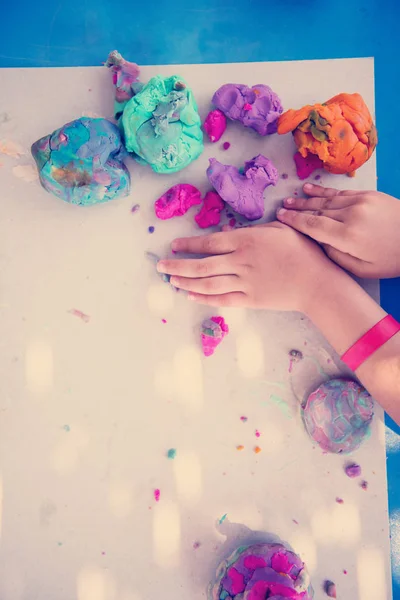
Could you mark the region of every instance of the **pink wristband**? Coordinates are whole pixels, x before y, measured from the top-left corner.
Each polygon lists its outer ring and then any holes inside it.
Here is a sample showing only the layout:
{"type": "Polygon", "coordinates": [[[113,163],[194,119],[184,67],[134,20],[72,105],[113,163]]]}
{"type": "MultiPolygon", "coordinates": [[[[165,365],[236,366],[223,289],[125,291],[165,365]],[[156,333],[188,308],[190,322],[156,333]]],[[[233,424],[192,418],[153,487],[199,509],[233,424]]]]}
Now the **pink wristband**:
{"type": "Polygon", "coordinates": [[[382,319],[368,331],[356,342],[341,356],[341,359],[353,372],[369,357],[397,333],[400,331],[400,324],[391,315],[387,315],[382,319]]]}

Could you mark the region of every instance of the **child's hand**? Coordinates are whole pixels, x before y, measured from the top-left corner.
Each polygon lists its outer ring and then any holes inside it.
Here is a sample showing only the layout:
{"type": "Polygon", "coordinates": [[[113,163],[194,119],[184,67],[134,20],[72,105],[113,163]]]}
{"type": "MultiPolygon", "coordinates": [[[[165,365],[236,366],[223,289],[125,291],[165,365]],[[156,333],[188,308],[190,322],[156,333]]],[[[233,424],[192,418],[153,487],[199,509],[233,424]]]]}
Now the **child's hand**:
{"type": "Polygon", "coordinates": [[[158,263],[158,271],[172,275],[171,284],[181,289],[191,292],[189,297],[196,301],[215,306],[242,306],[282,310],[297,310],[307,313],[318,296],[318,290],[339,270],[325,255],[315,243],[281,223],[274,222],[267,225],[240,229],[198,237],[178,239],[172,243],[172,249],[177,252],[201,255],[209,255],[204,258],[194,258],[163,260],[158,263]]]}
{"type": "Polygon", "coordinates": [[[284,201],[284,209],[278,209],[277,218],[282,222],[307,235],[322,244],[329,257],[342,267],[360,277],[375,278],[395,277],[400,275],[400,201],[388,195],[379,192],[351,191],[341,191],[305,183],[303,190],[311,198],[289,198],[284,201]]]}

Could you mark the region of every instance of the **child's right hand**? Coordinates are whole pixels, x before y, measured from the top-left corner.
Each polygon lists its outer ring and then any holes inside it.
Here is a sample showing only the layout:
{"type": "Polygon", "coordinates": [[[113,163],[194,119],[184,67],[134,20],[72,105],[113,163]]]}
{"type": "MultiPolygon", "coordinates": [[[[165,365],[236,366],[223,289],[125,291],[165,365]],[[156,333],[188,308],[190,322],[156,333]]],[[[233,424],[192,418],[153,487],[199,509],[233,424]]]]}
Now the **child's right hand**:
{"type": "Polygon", "coordinates": [[[342,267],[360,277],[371,278],[386,278],[400,276],[400,201],[383,193],[372,191],[343,191],[305,183],[303,190],[310,198],[289,198],[284,201],[284,208],[278,209],[277,216],[279,221],[314,239],[322,245],[330,258],[342,267]]]}

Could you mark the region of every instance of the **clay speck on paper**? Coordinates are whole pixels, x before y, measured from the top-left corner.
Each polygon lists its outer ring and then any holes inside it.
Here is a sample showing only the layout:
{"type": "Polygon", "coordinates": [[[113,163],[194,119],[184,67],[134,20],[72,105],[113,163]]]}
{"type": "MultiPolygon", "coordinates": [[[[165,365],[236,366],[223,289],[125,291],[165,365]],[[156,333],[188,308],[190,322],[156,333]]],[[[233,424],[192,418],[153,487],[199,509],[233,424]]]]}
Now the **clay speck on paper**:
{"type": "Polygon", "coordinates": [[[138,204],[134,204],[136,205],[133,205],[131,209],[131,213],[133,214],[137,213],[140,209],[140,205],[138,204]]]}
{"type": "Polygon", "coordinates": [[[196,222],[200,228],[206,228],[220,224],[221,214],[224,207],[224,202],[217,192],[213,191],[206,192],[204,199],[203,204],[195,217],[196,222]]]}
{"type": "Polygon", "coordinates": [[[225,114],[220,110],[216,109],[209,112],[204,122],[203,127],[212,143],[219,141],[226,129],[227,124],[225,114]]]}
{"type": "Polygon", "coordinates": [[[290,109],[280,116],[278,122],[278,134],[293,133],[294,140],[302,157],[307,158],[309,154],[316,155],[322,162],[325,170],[335,174],[346,174],[351,175],[369,159],[377,145],[377,132],[370,113],[362,97],[358,94],[351,94],[341,93],[322,104],[308,105],[298,110],[290,109]]]}
{"type": "Polygon", "coordinates": [[[167,458],[171,460],[175,459],[176,457],[177,452],[175,448],[170,448],[167,452],[167,458]]]}
{"type": "Polygon", "coordinates": [[[165,192],[160,198],[155,201],[154,207],[156,216],[160,219],[166,220],[176,216],[183,216],[192,206],[201,204],[201,193],[196,187],[189,184],[176,184],[165,192]]]}
{"type": "Polygon", "coordinates": [[[155,489],[153,493],[154,498],[156,502],[159,502],[161,493],[160,494],[160,489],[155,489]]]}
{"type": "Polygon", "coordinates": [[[214,354],[217,347],[229,332],[229,328],[223,317],[218,316],[214,316],[203,321],[201,331],[201,342],[204,356],[208,357],[214,354]]]}
{"type": "Polygon", "coordinates": [[[263,450],[258,446],[255,446],[254,449],[254,453],[258,454],[259,453],[263,450]]]}
{"type": "Polygon", "coordinates": [[[301,152],[296,152],[293,157],[295,162],[297,175],[299,179],[303,180],[309,177],[315,170],[323,168],[324,165],[322,161],[317,155],[313,154],[308,154],[305,158],[299,153],[301,152]]]}
{"type": "Polygon", "coordinates": [[[350,463],[345,466],[345,472],[347,476],[351,478],[355,478],[360,476],[362,471],[361,466],[355,463],[350,463]]]}
{"type": "Polygon", "coordinates": [[[263,136],[277,132],[277,120],[283,109],[279,96],[268,86],[260,84],[249,87],[245,85],[229,83],[220,87],[215,93],[212,99],[212,103],[228,117],[232,120],[241,122],[246,127],[252,128],[259,134],[263,136]]]}
{"type": "Polygon", "coordinates": [[[242,444],[236,446],[236,450],[240,451],[244,450],[244,445],[240,445],[242,444]]]}
{"type": "Polygon", "coordinates": [[[363,480],[360,485],[360,486],[365,492],[368,488],[368,482],[365,480],[363,480]]]}
{"type": "Polygon", "coordinates": [[[243,423],[246,423],[248,421],[248,417],[244,416],[241,416],[240,419],[243,423]]]}
{"type": "Polygon", "coordinates": [[[328,597],[337,599],[336,587],[335,583],[327,579],[324,583],[323,587],[325,592],[328,597]]]}
{"type": "Polygon", "coordinates": [[[275,186],[278,180],[278,171],[270,160],[263,155],[259,155],[250,160],[245,163],[243,174],[234,166],[224,165],[214,158],[210,158],[210,165],[207,170],[207,175],[210,182],[222,198],[238,213],[250,220],[256,220],[262,218],[264,211],[264,190],[271,185],[275,186]]]}
{"type": "Polygon", "coordinates": [[[229,149],[231,145],[230,142],[226,141],[227,142],[224,142],[222,146],[223,150],[227,150],[229,149]]]}
{"type": "Polygon", "coordinates": [[[80,310],[74,308],[67,311],[71,314],[81,319],[83,322],[88,323],[90,320],[90,316],[84,313],[80,310]]]}
{"type": "Polygon", "coordinates": [[[203,150],[203,133],[201,127],[201,122],[196,103],[192,92],[184,80],[177,75],[169,77],[156,76],[152,78],[140,91],[127,102],[124,108],[121,120],[127,150],[132,153],[151,166],[153,170],[159,173],[174,173],[188,166],[191,162],[199,157],[203,150]]]}
{"type": "Polygon", "coordinates": [[[349,453],[357,449],[368,435],[374,412],[374,402],[368,392],[356,382],[348,379],[336,378],[324,383],[313,392],[309,396],[302,411],[303,422],[310,437],[325,451],[335,453],[349,453]]]}
{"type": "Polygon", "coordinates": [[[155,230],[155,227],[153,226],[149,226],[148,229],[148,233],[153,234],[155,230]]]}
{"type": "Polygon", "coordinates": [[[141,89],[142,85],[138,80],[140,70],[137,64],[125,60],[118,51],[114,50],[109,55],[105,64],[112,72],[113,85],[115,86],[115,99],[114,114],[116,118],[120,117],[127,102],[141,89]]]}
{"type": "Polygon", "coordinates": [[[122,161],[127,155],[124,149],[118,127],[105,119],[93,119],[83,117],[66,124],[59,129],[35,142],[32,146],[31,151],[37,166],[41,184],[47,190],[63,200],[73,204],[87,206],[108,201],[128,194],[130,187],[130,178],[128,170],[122,161]]]}
{"type": "Polygon", "coordinates": [[[215,581],[210,584],[208,596],[210,600],[263,600],[267,598],[281,600],[288,598],[295,600],[312,600],[313,592],[308,571],[299,556],[289,550],[282,544],[256,544],[251,546],[244,545],[239,547],[227,558],[222,561],[217,568],[215,581]]]}

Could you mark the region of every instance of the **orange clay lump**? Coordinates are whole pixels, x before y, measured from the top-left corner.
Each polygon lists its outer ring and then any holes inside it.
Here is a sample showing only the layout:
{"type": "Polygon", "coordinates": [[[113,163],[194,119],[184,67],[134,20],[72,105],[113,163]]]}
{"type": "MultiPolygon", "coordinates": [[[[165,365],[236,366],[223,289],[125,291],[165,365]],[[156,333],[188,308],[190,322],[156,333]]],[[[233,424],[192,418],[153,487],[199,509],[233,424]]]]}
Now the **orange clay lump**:
{"type": "MultiPolygon", "coordinates": [[[[300,155],[304,160],[309,155],[314,155],[316,159],[315,168],[322,167],[333,174],[346,174],[350,176],[370,158],[377,144],[377,132],[370,113],[361,95],[342,93],[322,104],[308,105],[298,110],[290,109],[280,116],[278,122],[278,134],[284,134],[292,132],[300,155]]],[[[296,161],[298,172],[300,177],[298,161],[296,161]]]]}

